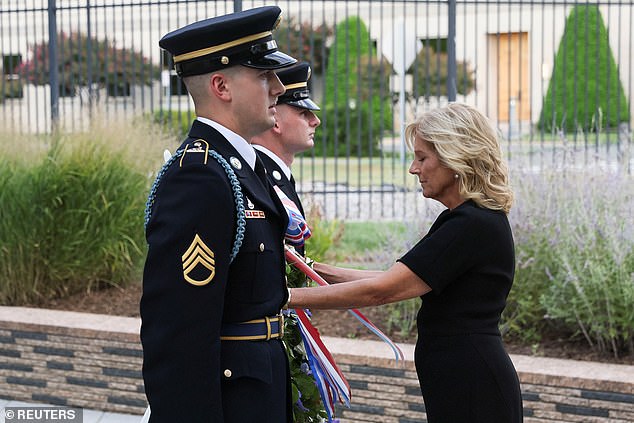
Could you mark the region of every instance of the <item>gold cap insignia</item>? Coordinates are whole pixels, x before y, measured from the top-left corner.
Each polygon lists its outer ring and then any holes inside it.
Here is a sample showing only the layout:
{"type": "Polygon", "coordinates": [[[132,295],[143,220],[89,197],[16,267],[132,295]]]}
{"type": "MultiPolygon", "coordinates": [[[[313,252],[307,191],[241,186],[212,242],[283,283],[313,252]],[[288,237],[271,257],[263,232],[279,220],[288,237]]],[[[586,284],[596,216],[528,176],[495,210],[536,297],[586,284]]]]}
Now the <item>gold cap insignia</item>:
{"type": "Polygon", "coordinates": [[[186,281],[196,286],[202,286],[207,284],[212,280],[215,275],[215,261],[213,252],[202,240],[197,233],[192,242],[185,253],[182,256],[183,276],[186,281]],[[208,274],[204,279],[197,279],[189,275],[195,270],[193,269],[199,269],[198,274],[203,275],[208,274]],[[201,267],[205,269],[201,272],[201,267]]]}
{"type": "Polygon", "coordinates": [[[221,62],[223,65],[227,65],[229,62],[229,58],[226,56],[222,56],[221,58],[221,62]]]}

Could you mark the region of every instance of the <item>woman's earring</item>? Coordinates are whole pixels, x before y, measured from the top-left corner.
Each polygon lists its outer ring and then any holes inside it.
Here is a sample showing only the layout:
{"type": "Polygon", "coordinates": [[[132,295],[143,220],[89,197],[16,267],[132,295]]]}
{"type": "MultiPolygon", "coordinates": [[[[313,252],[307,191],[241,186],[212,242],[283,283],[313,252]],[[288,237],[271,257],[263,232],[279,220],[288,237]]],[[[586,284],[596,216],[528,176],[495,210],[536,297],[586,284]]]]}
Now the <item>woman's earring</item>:
{"type": "Polygon", "coordinates": [[[459,175],[458,174],[454,174],[454,178],[457,179],[459,178],[459,175]]]}

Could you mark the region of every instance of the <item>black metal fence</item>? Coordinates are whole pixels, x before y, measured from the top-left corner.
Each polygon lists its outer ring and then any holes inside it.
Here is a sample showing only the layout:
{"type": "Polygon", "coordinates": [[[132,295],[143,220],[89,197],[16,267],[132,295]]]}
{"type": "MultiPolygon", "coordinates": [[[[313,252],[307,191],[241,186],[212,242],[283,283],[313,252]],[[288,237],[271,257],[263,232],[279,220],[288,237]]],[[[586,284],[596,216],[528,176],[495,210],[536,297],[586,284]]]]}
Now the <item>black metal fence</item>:
{"type": "Polygon", "coordinates": [[[94,117],[143,115],[184,131],[194,117],[192,104],[171,66],[171,58],[158,48],[158,39],[170,30],[200,19],[266,4],[278,4],[283,11],[283,20],[275,35],[282,50],[313,64],[312,93],[322,108],[315,149],[298,157],[294,169],[304,195],[322,206],[328,214],[345,218],[401,218],[423,206],[412,179],[407,173],[407,154],[403,138],[404,126],[423,110],[455,100],[475,105],[493,119],[503,135],[505,148],[511,167],[537,171],[547,168],[590,168],[632,174],[631,144],[634,6],[628,1],[505,0],[341,1],[304,0],[300,1],[87,0],[17,0],[0,2],[0,128],[20,132],[48,132],[57,126],[70,131],[86,130],[94,117]]]}

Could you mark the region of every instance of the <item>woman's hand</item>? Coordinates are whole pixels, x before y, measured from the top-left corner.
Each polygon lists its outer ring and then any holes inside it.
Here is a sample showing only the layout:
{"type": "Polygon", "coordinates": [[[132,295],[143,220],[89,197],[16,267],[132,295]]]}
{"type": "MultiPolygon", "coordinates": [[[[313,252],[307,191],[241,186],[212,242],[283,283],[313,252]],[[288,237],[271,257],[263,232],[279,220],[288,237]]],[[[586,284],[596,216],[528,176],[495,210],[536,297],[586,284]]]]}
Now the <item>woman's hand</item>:
{"type": "Polygon", "coordinates": [[[380,271],[370,270],[352,269],[339,267],[314,261],[312,268],[329,283],[334,284],[353,281],[362,279],[366,279],[378,276],[383,272],[380,271]]]}

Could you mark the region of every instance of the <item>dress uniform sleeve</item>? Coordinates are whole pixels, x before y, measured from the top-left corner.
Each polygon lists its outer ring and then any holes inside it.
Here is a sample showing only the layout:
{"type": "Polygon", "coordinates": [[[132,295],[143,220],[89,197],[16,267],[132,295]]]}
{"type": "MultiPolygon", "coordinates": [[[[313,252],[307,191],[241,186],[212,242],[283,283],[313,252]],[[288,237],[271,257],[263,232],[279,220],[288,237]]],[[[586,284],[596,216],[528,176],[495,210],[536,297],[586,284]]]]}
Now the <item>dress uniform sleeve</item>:
{"type": "Polygon", "coordinates": [[[222,169],[216,163],[206,164],[187,165],[167,173],[157,194],[154,209],[146,231],[149,249],[144,272],[144,290],[141,305],[142,328],[141,334],[144,350],[144,375],[146,392],[152,411],[151,422],[223,422],[220,382],[220,329],[222,318],[230,255],[236,224],[234,200],[228,180],[222,169]]]}

